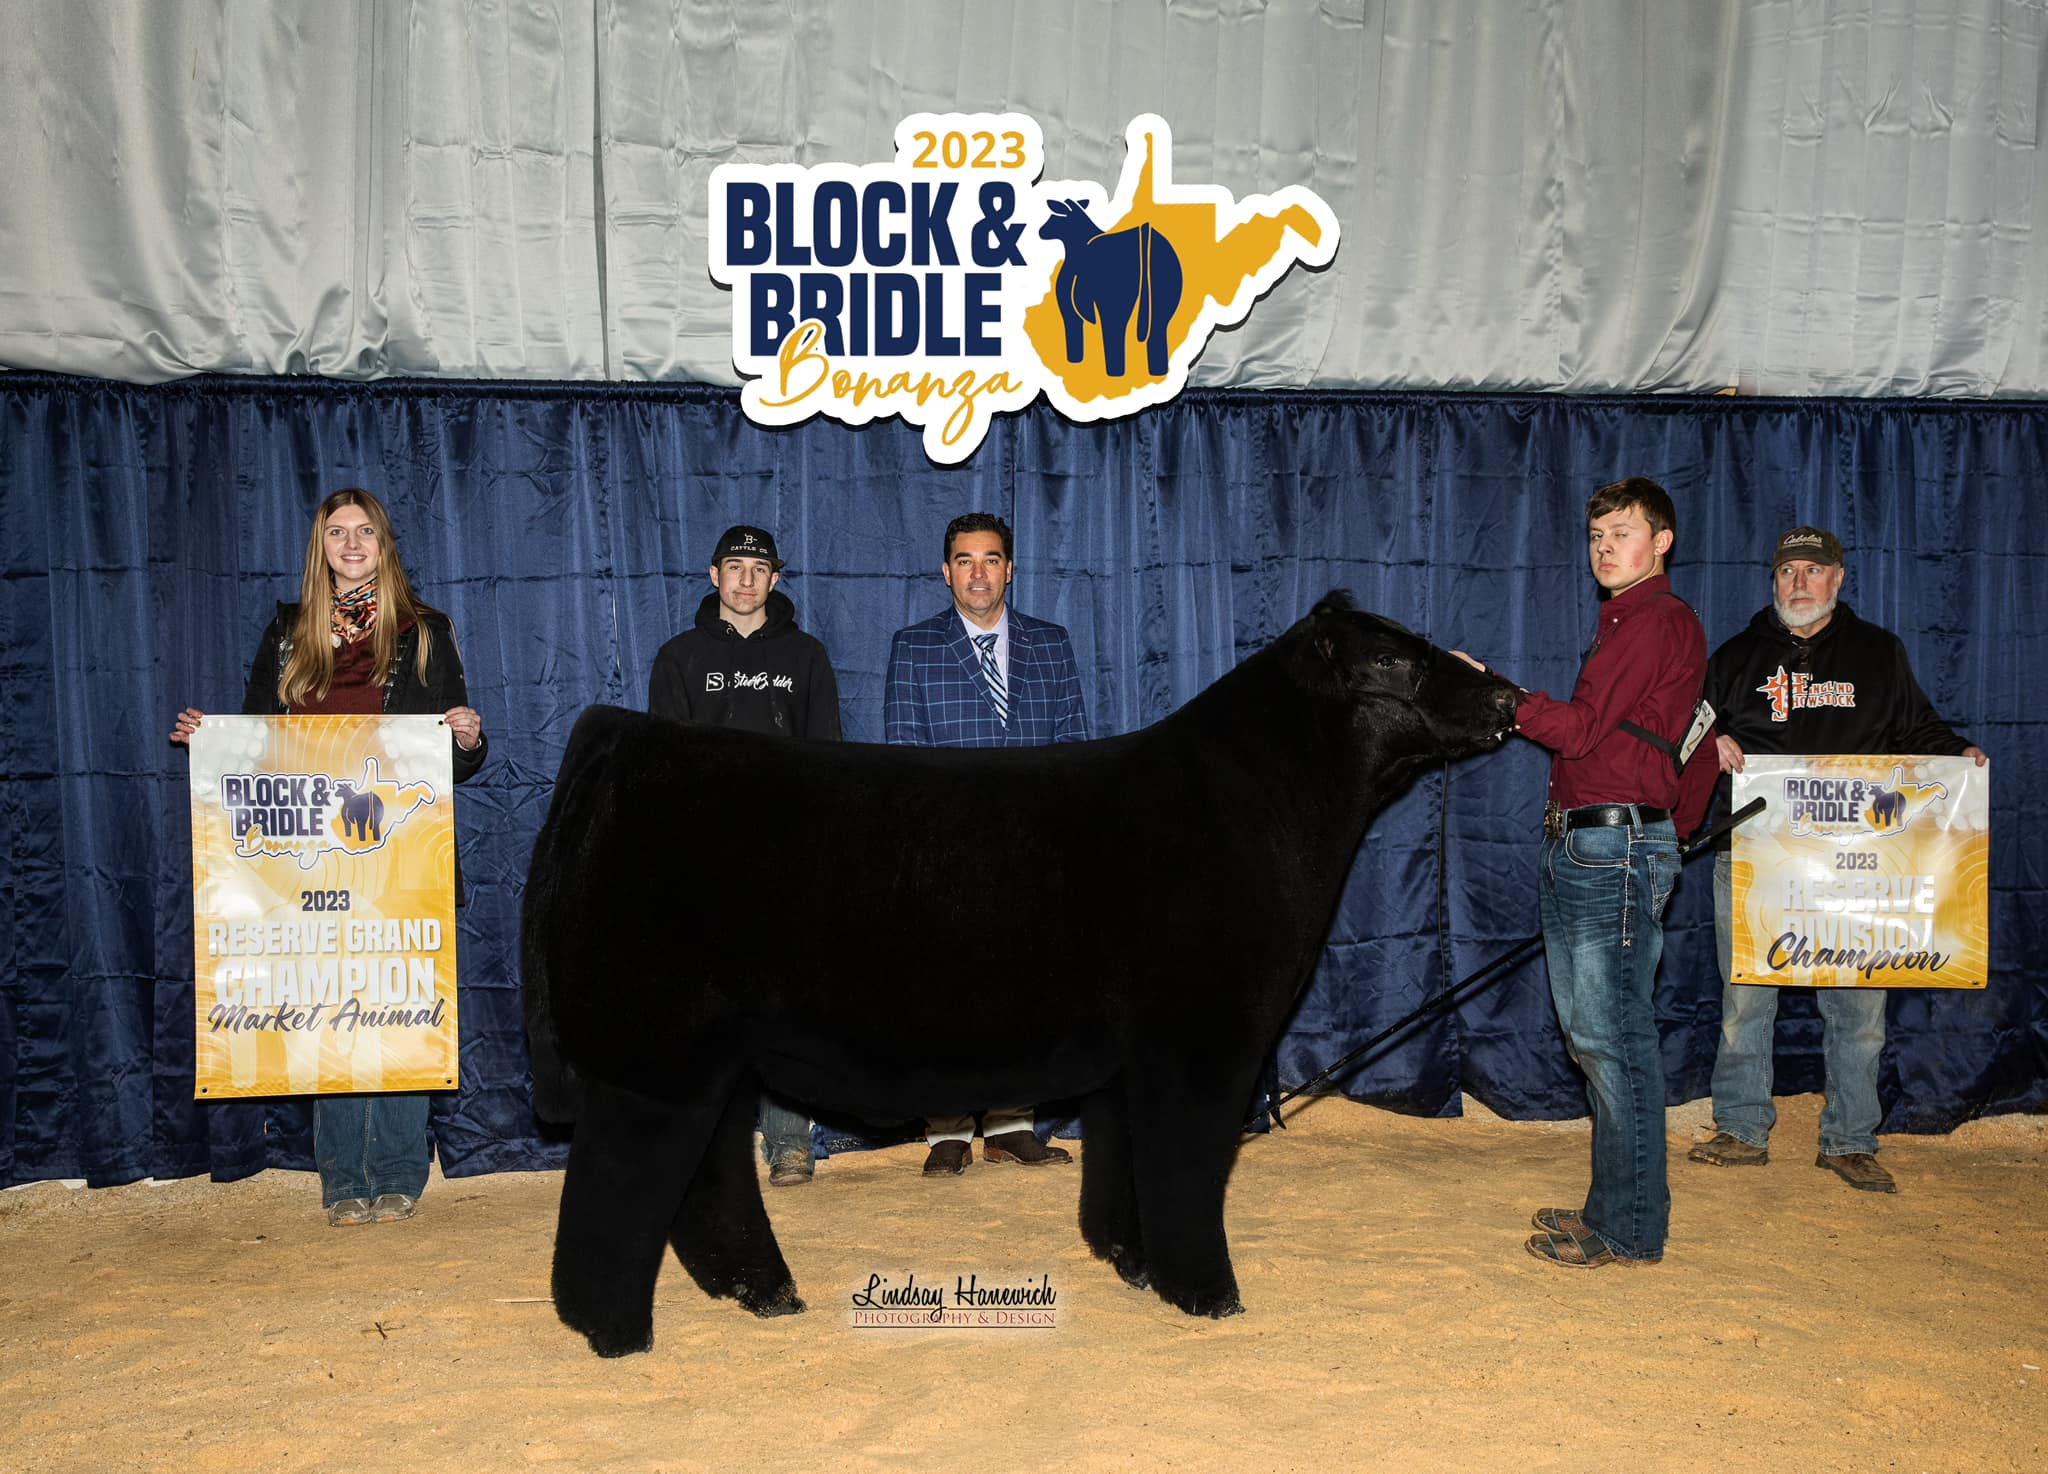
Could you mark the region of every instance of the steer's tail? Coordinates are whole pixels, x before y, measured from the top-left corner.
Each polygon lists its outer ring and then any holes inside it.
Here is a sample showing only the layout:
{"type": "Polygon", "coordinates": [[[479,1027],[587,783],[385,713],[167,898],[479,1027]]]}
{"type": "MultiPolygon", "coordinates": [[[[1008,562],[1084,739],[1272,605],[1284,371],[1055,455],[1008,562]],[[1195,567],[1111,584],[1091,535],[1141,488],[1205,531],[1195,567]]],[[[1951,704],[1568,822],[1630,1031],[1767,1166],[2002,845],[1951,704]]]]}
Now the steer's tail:
{"type": "Polygon", "coordinates": [[[609,805],[608,754],[615,745],[619,712],[593,708],[580,717],[567,745],[546,820],[534,846],[522,907],[521,940],[522,999],[536,1114],[546,1121],[567,1122],[579,1115],[583,1087],[574,1065],[563,1055],[555,1019],[555,989],[574,984],[550,967],[557,948],[574,949],[577,918],[564,912],[564,880],[578,853],[577,836],[589,833],[593,812],[609,805]]]}
{"type": "Polygon", "coordinates": [[[531,1075],[534,1113],[544,1120],[561,1123],[573,1120],[580,1111],[581,1084],[572,1066],[562,1057],[555,1029],[547,959],[546,937],[559,880],[545,852],[549,846],[551,824],[543,828],[529,872],[522,913],[521,944],[522,999],[531,1075]]]}

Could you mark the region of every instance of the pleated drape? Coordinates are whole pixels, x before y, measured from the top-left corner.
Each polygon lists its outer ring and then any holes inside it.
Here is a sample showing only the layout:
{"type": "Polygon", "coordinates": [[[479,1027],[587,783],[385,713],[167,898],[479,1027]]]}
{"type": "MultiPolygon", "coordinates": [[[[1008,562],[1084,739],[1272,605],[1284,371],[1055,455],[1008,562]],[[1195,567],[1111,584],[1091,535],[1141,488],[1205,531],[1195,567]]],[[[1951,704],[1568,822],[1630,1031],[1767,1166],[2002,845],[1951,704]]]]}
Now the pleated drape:
{"type": "MultiPolygon", "coordinates": [[[[519,1015],[516,926],[526,860],[573,717],[592,701],[641,705],[655,648],[691,618],[717,532],[739,520],[773,528],[789,561],[783,588],[835,660],[850,740],[879,740],[882,672],[892,631],[945,606],[937,571],[945,520],[973,507],[1002,512],[1018,531],[1016,606],[1073,632],[1092,730],[1107,735],[1158,720],[1335,588],[1534,687],[1568,691],[1595,612],[1583,554],[1584,497],[1614,476],[1646,473],[1674,491],[1681,521],[1672,578],[1718,643],[1765,602],[1770,540],[1800,520],[1833,527],[1850,550],[1847,600],[1901,636],[1936,707],[1993,756],[1993,984],[1982,993],[1899,992],[1883,1081],[1888,1129],[1942,1130],[1973,1114],[2048,1105],[2042,788],[2048,624],[2039,614],[2048,523],[2037,511],[2048,411],[2016,405],[1514,396],[1199,394],[1125,422],[1079,427],[1040,410],[1002,421],[968,466],[936,469],[901,425],[764,432],[745,423],[729,390],[200,379],[158,389],[18,374],[0,385],[0,1181],[244,1173],[307,1161],[302,1103],[192,1103],[190,877],[183,753],[164,738],[179,706],[233,710],[271,601],[291,596],[310,509],[326,490],[361,483],[386,498],[413,581],[453,618],[493,758],[456,805],[470,903],[461,918],[463,1083],[433,1117],[447,1171],[474,1172],[557,1161],[530,1117],[519,1015]]],[[[1281,1080],[1296,1082],[1536,928],[1534,866],[1546,757],[1521,742],[1416,783],[1367,835],[1317,973],[1278,1055],[1281,1080]]],[[[1513,1117],[1565,1117],[1584,1111],[1537,960],[1343,1078],[1348,1093],[1410,1112],[1455,1111],[1462,1091],[1513,1117]]],[[[1707,883],[1689,871],[1674,906],[1659,1006],[1672,1101],[1705,1094],[1719,1017],[1707,883]]],[[[1780,1091],[1819,1087],[1817,1024],[1795,993],[1780,1035],[1780,1091]]],[[[1199,867],[1203,856],[1147,853],[1134,835],[1133,865],[1199,867]]],[[[676,935],[676,966],[718,939],[676,935]]]]}

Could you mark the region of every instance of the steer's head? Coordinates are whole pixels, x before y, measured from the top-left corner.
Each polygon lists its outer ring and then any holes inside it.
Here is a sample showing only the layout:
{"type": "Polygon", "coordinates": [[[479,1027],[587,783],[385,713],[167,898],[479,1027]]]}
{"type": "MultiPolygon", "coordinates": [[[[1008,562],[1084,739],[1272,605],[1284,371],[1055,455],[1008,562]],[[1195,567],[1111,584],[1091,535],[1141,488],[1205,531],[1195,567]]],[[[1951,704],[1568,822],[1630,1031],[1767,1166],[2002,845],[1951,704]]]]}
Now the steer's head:
{"type": "Polygon", "coordinates": [[[1392,768],[1463,757],[1499,746],[1512,731],[1518,692],[1507,680],[1478,670],[1389,619],[1356,610],[1348,596],[1337,590],[1315,605],[1307,622],[1311,648],[1343,695],[1352,724],[1368,744],[1375,763],[1392,768]]]}

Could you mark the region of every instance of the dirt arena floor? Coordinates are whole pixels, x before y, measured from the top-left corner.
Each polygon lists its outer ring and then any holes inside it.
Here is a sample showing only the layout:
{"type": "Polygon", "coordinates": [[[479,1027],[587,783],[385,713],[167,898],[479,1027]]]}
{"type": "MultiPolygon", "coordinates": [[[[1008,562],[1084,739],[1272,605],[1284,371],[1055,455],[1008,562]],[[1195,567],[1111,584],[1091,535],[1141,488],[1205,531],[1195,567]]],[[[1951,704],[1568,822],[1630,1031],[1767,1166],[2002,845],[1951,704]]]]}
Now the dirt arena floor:
{"type": "Polygon", "coordinates": [[[602,1362],[556,1321],[546,1294],[559,1173],[434,1180],[413,1222],[336,1231],[325,1226],[310,1175],[274,1171],[231,1186],[192,1180],[89,1192],[46,1183],[0,1195],[0,1471],[47,1471],[855,1471],[1290,1471],[1882,1471],[2048,1471],[2048,1118],[1976,1121],[1947,1138],[1887,1138],[1899,1195],[1859,1194],[1811,1165],[1819,1099],[1787,1099],[1766,1169],[1707,1169],[1682,1159],[1706,1119],[1703,1103],[1671,1112],[1674,1227],[1662,1266],[1564,1272],[1524,1253],[1529,1212],[1583,1194],[1587,1126],[1403,1118],[1335,1099],[1310,1104],[1284,1135],[1247,1142],[1231,1186],[1227,1223],[1248,1314],[1199,1323],[1122,1284],[1079,1243],[1076,1170],[975,1166],[958,1180],[924,1181],[920,1145],[828,1160],[811,1186],[769,1192],[771,1212],[810,1313],[768,1322],[704,1297],[671,1260],[659,1286],[652,1354],[602,1362]],[[854,1300],[877,1276],[899,1287],[1051,1287],[1049,1307],[949,1314],[969,1325],[861,1324],[854,1300]]]}

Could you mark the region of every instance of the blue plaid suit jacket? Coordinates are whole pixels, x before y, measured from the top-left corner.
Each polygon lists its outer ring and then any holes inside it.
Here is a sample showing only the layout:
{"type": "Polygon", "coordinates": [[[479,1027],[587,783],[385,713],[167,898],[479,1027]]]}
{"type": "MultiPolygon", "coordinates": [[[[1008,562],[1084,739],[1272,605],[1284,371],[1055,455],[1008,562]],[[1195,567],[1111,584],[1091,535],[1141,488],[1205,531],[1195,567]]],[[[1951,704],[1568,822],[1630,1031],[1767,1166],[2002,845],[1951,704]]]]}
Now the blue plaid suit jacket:
{"type": "Polygon", "coordinates": [[[1008,689],[1011,713],[1007,727],[999,718],[981,673],[979,659],[956,611],[950,606],[939,615],[898,631],[893,639],[885,690],[885,741],[892,744],[971,748],[1035,746],[1087,738],[1078,669],[1065,628],[1010,611],[1008,689]]]}

